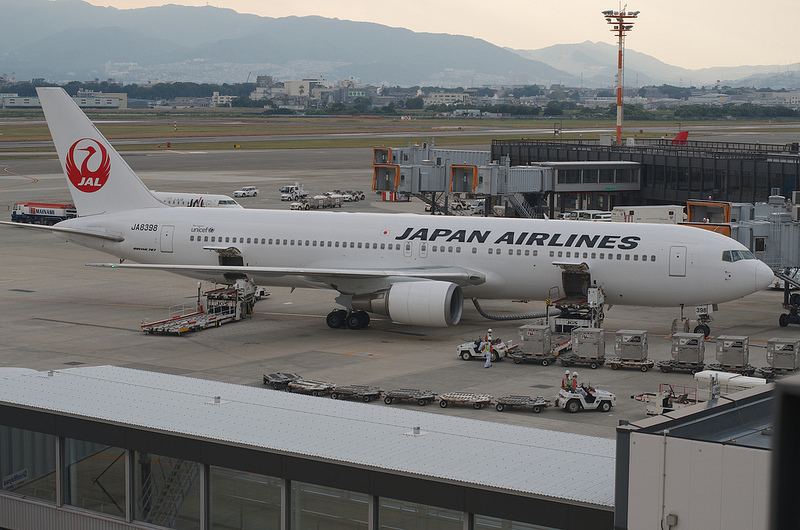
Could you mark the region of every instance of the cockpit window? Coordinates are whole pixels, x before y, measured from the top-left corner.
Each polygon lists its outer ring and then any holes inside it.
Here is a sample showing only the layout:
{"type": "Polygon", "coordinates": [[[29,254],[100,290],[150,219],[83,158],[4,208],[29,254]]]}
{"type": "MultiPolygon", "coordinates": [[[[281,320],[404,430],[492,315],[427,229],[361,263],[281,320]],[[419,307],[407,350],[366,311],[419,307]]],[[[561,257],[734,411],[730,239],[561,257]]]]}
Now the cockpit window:
{"type": "Polygon", "coordinates": [[[732,250],[728,251],[723,251],[722,260],[726,262],[735,262],[741,260],[756,259],[754,255],[750,251],[744,250],[732,250]]]}

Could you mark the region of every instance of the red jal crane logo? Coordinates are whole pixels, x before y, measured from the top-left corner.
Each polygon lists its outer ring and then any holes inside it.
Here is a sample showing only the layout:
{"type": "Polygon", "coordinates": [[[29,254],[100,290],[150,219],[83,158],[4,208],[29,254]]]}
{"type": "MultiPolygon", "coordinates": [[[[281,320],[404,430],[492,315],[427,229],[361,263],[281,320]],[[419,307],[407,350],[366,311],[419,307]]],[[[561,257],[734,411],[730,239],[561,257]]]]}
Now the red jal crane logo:
{"type": "Polygon", "coordinates": [[[96,140],[89,138],[84,138],[77,141],[70,147],[66,161],[66,172],[71,183],[82,192],[91,193],[100,190],[108,179],[110,174],[110,159],[104,146],[96,140]],[[85,152],[79,169],[75,159],[76,151],[80,160],[81,151],[85,152]],[[99,156],[94,155],[99,152],[99,156]]]}

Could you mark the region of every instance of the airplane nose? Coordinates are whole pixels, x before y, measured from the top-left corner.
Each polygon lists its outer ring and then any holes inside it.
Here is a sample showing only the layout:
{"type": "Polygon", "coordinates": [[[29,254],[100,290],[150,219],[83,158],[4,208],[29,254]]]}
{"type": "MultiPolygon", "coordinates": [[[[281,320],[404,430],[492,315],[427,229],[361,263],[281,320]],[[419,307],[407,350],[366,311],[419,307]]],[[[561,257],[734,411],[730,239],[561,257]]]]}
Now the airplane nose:
{"type": "Polygon", "coordinates": [[[756,269],[755,274],[755,284],[756,290],[761,290],[766,288],[773,282],[775,278],[774,273],[770,267],[763,262],[759,262],[756,269]]]}

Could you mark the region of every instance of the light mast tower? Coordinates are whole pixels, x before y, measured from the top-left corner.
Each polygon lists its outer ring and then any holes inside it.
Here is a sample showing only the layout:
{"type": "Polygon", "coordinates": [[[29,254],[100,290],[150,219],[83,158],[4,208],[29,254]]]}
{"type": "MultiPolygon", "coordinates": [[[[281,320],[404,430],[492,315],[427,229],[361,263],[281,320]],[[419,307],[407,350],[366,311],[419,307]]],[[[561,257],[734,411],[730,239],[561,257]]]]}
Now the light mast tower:
{"type": "Polygon", "coordinates": [[[623,102],[623,72],[624,38],[627,32],[632,30],[634,22],[640,11],[626,12],[627,5],[619,11],[607,10],[602,12],[607,23],[613,27],[612,32],[616,33],[618,40],[618,63],[617,86],[617,110],[616,133],[616,145],[622,145],[623,102]]]}

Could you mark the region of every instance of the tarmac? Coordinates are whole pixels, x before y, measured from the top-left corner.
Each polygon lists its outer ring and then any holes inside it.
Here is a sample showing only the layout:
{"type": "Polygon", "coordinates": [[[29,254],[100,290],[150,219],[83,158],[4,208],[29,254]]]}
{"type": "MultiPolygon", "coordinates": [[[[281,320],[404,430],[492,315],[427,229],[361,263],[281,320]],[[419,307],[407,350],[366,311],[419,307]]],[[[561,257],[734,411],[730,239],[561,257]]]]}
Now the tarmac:
{"type": "MultiPolygon", "coordinates": [[[[106,364],[261,387],[263,373],[294,372],[306,377],[335,383],[377,386],[385,390],[404,388],[430,389],[439,394],[455,391],[481,393],[494,396],[525,395],[554,398],[565,370],[558,362],[546,367],[531,363],[517,364],[505,359],[484,370],[482,360],[461,361],[455,347],[492,329],[494,337],[518,342],[518,327],[528,321],[486,321],[467,300],[461,324],[452,328],[424,328],[392,324],[385,317],[375,316],[368,330],[329,329],[324,318],[335,306],[335,291],[267,287],[271,295],[257,304],[252,319],[179,336],[146,335],[139,328],[142,321],[166,318],[171,307],[194,307],[198,282],[174,274],[85,267],[85,263],[110,261],[108,255],[60,241],[45,233],[0,227],[0,315],[0,365],[46,370],[106,364]]],[[[279,201],[278,187],[300,181],[311,194],[335,188],[364,190],[368,200],[344,205],[341,211],[424,213],[422,202],[386,203],[370,190],[372,149],[332,149],[328,150],[168,151],[124,154],[127,161],[152,190],[229,194],[245,184],[260,187],[259,197],[240,199],[243,207],[289,209],[289,203],[279,201]]],[[[615,439],[615,428],[621,420],[636,421],[646,417],[644,404],[630,399],[633,394],[657,391],[660,383],[695,387],[690,373],[576,367],[580,380],[610,391],[617,395],[617,404],[609,413],[587,412],[572,414],[551,407],[538,414],[520,410],[497,412],[493,407],[476,410],[469,406],[450,406],[371,403],[377,407],[390,406],[615,439]]],[[[706,348],[706,363],[715,362],[715,338],[721,335],[750,336],[750,365],[766,367],[765,346],[770,337],[800,339],[800,326],[778,327],[783,292],[764,290],[737,301],[720,304],[706,348]]],[[[71,202],[58,162],[54,157],[0,161],[0,209],[7,220],[14,201],[71,202]]],[[[620,329],[647,329],[650,358],[656,361],[670,359],[672,320],[680,315],[678,308],[613,307],[606,309],[606,357],[613,357],[614,332],[620,329]]],[[[530,312],[544,310],[543,302],[484,301],[483,306],[488,312],[530,312]]]]}

